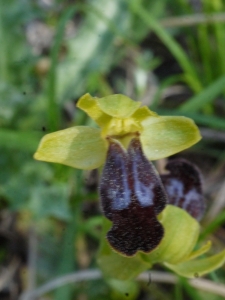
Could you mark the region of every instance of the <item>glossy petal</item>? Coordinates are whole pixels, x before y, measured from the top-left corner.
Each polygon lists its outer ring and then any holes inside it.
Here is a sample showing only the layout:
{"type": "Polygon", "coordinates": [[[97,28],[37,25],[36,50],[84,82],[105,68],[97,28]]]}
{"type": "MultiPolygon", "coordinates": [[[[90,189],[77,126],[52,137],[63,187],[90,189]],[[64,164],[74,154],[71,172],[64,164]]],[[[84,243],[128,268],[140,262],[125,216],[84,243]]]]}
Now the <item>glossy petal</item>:
{"type": "Polygon", "coordinates": [[[187,161],[183,159],[179,159],[175,160],[171,160],[166,166],[166,168],[170,173],[161,176],[162,181],[165,189],[168,196],[169,203],[173,205],[177,206],[185,210],[193,217],[200,221],[202,217],[205,210],[205,200],[202,194],[202,179],[201,174],[197,167],[187,161]]]}
{"type": "Polygon", "coordinates": [[[137,102],[124,95],[120,94],[114,94],[116,95],[112,95],[102,98],[97,98],[96,100],[101,110],[105,113],[111,116],[122,119],[130,117],[139,107],[141,103],[142,102],[137,102]]]}
{"type": "Polygon", "coordinates": [[[149,160],[154,160],[170,156],[171,155],[190,147],[201,139],[201,137],[198,129],[194,122],[190,118],[182,117],[167,116],[165,117],[150,117],[146,119],[142,122],[143,130],[140,137],[144,152],[146,156],[149,160]]]}
{"type": "Polygon", "coordinates": [[[98,98],[91,97],[91,95],[87,93],[80,98],[76,106],[84,111],[101,127],[105,127],[112,118],[112,117],[103,112],[99,106],[96,100],[98,98]]]}
{"type": "Polygon", "coordinates": [[[103,164],[105,160],[108,145],[106,141],[101,138],[100,131],[99,129],[89,127],[81,126],[77,126],[66,129],[48,134],[43,137],[40,143],[37,151],[34,156],[35,159],[50,162],[61,163],[75,168],[84,169],[91,169],[96,168],[103,164]]]}
{"type": "Polygon", "coordinates": [[[171,205],[167,205],[161,214],[159,219],[164,228],[165,232],[164,236],[161,242],[157,248],[145,257],[150,263],[165,262],[172,264],[176,264],[183,261],[184,259],[188,257],[195,246],[198,238],[200,229],[197,221],[193,218],[185,211],[175,206],[171,205]]]}
{"type": "Polygon", "coordinates": [[[225,262],[225,249],[218,254],[206,258],[187,261],[184,262],[179,264],[173,265],[166,263],[165,265],[170,269],[174,271],[178,274],[185,277],[191,278],[198,277],[211,272],[221,267],[225,262]]]}

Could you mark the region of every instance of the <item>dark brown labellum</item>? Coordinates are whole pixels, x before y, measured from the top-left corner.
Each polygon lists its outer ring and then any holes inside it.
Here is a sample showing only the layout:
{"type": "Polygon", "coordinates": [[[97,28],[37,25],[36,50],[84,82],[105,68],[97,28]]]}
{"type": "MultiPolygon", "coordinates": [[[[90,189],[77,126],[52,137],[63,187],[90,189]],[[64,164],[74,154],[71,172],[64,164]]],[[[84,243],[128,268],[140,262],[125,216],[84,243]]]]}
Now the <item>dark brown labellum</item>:
{"type": "Polygon", "coordinates": [[[100,192],[102,209],[106,217],[112,221],[113,225],[107,234],[107,238],[111,246],[117,251],[126,256],[132,256],[139,250],[147,253],[154,249],[160,242],[163,236],[164,231],[162,226],[157,219],[156,215],[160,213],[164,208],[166,204],[166,195],[160,179],[156,172],[152,163],[147,160],[143,153],[139,139],[136,138],[131,141],[127,152],[125,152],[118,142],[110,141],[109,149],[100,184],[100,192]]]}
{"type": "Polygon", "coordinates": [[[185,210],[193,217],[199,221],[202,217],[205,209],[205,202],[204,198],[202,194],[202,180],[200,171],[194,165],[187,161],[183,159],[179,159],[175,160],[172,160],[167,164],[166,169],[170,171],[170,174],[166,174],[161,176],[162,181],[167,194],[169,203],[173,205],[177,206],[185,210]]]}

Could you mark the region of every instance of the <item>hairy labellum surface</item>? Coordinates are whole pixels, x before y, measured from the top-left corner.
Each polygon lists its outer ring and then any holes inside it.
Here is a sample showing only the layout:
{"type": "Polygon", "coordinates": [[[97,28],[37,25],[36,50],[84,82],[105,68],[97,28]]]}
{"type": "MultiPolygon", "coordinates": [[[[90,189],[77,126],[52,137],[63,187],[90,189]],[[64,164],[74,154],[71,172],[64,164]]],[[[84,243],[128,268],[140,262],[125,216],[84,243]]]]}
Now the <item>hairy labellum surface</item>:
{"type": "Polygon", "coordinates": [[[113,141],[110,142],[106,163],[104,167],[100,184],[100,193],[102,209],[106,217],[112,221],[112,227],[107,234],[107,238],[111,246],[117,251],[126,256],[132,256],[138,251],[142,251],[148,253],[158,246],[164,234],[164,229],[156,217],[165,207],[167,198],[160,178],[157,174],[152,163],[147,160],[143,153],[140,142],[138,138],[134,138],[129,145],[127,152],[117,143],[113,141]]]}
{"type": "Polygon", "coordinates": [[[175,160],[171,160],[165,168],[171,172],[169,174],[161,175],[161,178],[168,197],[168,203],[177,206],[187,211],[191,216],[199,221],[202,217],[205,209],[205,202],[204,198],[202,194],[202,180],[200,172],[194,165],[183,159],[179,159],[175,160]]]}

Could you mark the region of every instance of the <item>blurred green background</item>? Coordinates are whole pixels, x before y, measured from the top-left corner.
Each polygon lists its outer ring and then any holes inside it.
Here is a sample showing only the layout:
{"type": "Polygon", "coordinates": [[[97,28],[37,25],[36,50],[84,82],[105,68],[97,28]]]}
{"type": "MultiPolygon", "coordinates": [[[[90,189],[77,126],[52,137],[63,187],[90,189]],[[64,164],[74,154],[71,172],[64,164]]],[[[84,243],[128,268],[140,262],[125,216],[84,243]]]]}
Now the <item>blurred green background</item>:
{"type": "MultiPolygon", "coordinates": [[[[76,108],[76,101],[85,93],[100,97],[116,93],[121,93],[140,101],[158,113],[165,115],[181,115],[193,118],[200,127],[204,139],[199,144],[178,155],[190,159],[202,169],[205,179],[205,193],[208,205],[207,215],[203,222],[203,236],[215,241],[215,252],[223,248],[225,243],[224,212],[225,124],[225,0],[163,0],[159,1],[147,0],[66,0],[0,0],[0,267],[0,280],[12,269],[7,281],[0,284],[0,299],[18,299],[22,292],[33,289],[58,276],[79,270],[97,267],[95,258],[98,248],[101,230],[101,212],[99,207],[97,189],[98,171],[85,172],[59,165],[34,161],[33,155],[42,136],[47,133],[76,125],[85,125],[90,123],[85,114],[76,108]]],[[[225,299],[218,296],[202,292],[189,286],[187,282],[182,280],[177,285],[156,284],[131,286],[128,294],[117,283],[99,279],[94,281],[84,281],[78,284],[68,284],[38,299],[72,300],[119,299],[225,299]]],[[[208,277],[212,281],[223,282],[225,273],[223,268],[208,277]]]]}

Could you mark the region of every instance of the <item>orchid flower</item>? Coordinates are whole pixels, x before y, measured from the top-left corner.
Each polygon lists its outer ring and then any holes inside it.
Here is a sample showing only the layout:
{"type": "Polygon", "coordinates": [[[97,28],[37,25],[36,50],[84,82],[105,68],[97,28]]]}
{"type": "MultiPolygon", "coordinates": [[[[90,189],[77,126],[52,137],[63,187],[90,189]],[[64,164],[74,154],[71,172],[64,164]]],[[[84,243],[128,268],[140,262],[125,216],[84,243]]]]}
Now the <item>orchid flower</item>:
{"type": "Polygon", "coordinates": [[[34,157],[36,159],[51,162],[61,163],[79,169],[90,169],[97,168],[105,163],[107,151],[109,146],[108,137],[114,138],[125,146],[126,146],[136,133],[140,133],[140,138],[144,153],[148,160],[155,160],[166,157],[183,150],[191,146],[200,140],[200,135],[197,127],[191,119],[183,117],[159,116],[151,111],[145,106],[140,107],[141,103],[134,101],[123,95],[113,95],[102,98],[96,98],[92,97],[87,93],[77,102],[77,107],[86,112],[97,124],[100,128],[84,126],[76,126],[48,134],[44,136],[34,157]]]}
{"type": "Polygon", "coordinates": [[[192,164],[184,160],[171,160],[166,167],[169,172],[160,176],[155,169],[151,161],[166,157],[188,148],[199,141],[201,137],[198,128],[191,119],[180,116],[159,116],[147,107],[123,95],[113,95],[102,98],[96,98],[86,94],[78,101],[77,106],[88,114],[96,123],[100,127],[77,126],[45,135],[41,141],[34,158],[38,160],[60,163],[73,167],[83,169],[94,169],[104,164],[99,189],[102,210],[104,215],[103,232],[100,249],[98,256],[98,262],[105,275],[123,280],[127,280],[133,278],[156,263],[161,263],[178,274],[187,277],[201,276],[218,268],[225,262],[225,250],[213,256],[199,259],[198,257],[208,252],[212,242],[208,242],[199,249],[196,248],[200,231],[200,221],[203,215],[205,207],[204,198],[202,194],[202,181],[200,171],[192,164]]]}

